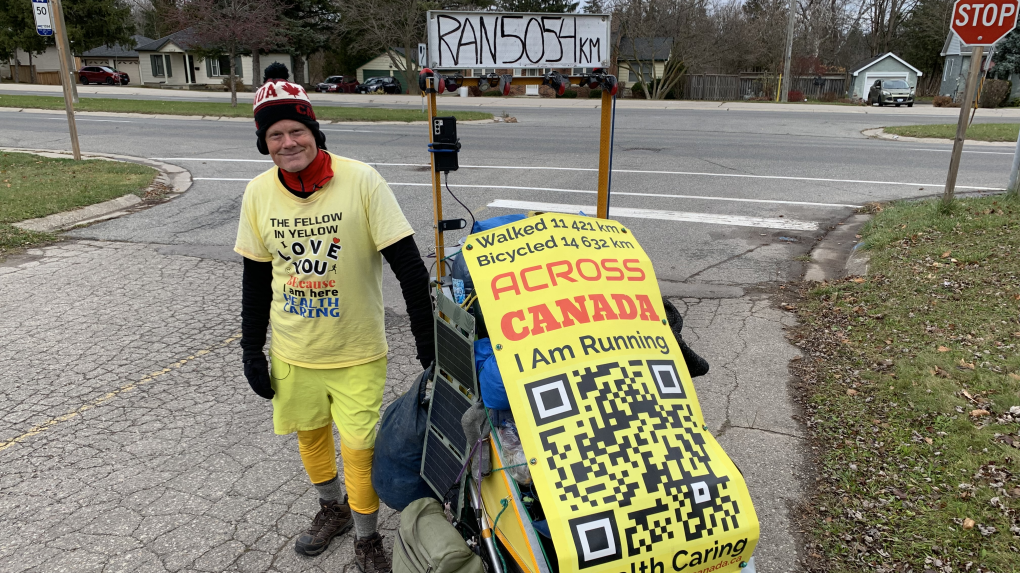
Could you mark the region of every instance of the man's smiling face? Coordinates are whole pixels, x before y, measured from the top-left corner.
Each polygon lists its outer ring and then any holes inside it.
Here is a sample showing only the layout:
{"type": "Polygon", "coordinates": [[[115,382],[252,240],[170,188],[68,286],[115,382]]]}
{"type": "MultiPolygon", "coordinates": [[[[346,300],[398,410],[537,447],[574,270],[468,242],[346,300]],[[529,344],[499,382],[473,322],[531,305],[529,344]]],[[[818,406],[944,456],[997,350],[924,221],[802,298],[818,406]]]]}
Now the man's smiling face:
{"type": "Polygon", "coordinates": [[[314,135],[308,127],[298,121],[290,120],[280,120],[272,125],[266,133],[265,139],[270,155],[277,166],[286,171],[294,173],[305,169],[315,158],[318,152],[314,135]]]}

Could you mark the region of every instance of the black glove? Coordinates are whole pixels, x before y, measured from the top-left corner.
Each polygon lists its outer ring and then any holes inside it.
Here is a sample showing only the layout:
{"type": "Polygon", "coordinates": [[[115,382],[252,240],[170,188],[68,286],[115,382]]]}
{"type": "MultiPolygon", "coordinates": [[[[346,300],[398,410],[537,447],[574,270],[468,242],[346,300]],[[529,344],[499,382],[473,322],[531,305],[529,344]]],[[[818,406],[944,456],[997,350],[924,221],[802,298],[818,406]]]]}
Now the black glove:
{"type": "Polygon", "coordinates": [[[244,374],[253,391],[261,397],[267,399],[272,399],[276,393],[272,390],[269,368],[265,355],[260,354],[259,356],[244,361],[244,374]]]}
{"type": "Polygon", "coordinates": [[[709,365],[707,361],[701,357],[688,346],[684,340],[681,333],[683,326],[683,317],[673,304],[665,296],[662,298],[665,309],[667,321],[681,350],[689,372],[692,378],[701,376],[707,374],[709,370],[709,365]]]}

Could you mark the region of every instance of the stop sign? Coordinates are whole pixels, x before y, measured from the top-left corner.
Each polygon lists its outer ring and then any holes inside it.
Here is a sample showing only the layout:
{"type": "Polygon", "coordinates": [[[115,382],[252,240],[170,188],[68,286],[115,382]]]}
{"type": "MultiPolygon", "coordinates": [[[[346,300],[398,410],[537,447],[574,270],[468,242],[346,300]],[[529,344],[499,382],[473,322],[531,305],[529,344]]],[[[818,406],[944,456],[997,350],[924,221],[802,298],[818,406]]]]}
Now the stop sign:
{"type": "Polygon", "coordinates": [[[954,6],[951,25],[952,29],[959,37],[963,43],[974,46],[990,46],[1010,32],[1016,26],[1018,7],[1018,0],[957,0],[954,6]]]}

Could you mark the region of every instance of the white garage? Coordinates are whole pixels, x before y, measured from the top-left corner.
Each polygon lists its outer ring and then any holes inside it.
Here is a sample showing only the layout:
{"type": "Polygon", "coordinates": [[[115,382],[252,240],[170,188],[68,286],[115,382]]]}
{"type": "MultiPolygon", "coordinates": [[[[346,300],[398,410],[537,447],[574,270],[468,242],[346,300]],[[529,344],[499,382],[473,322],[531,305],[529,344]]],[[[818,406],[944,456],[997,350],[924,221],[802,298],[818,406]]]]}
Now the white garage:
{"type": "Polygon", "coordinates": [[[917,78],[923,76],[923,72],[914,67],[890,51],[882,56],[871,58],[854,66],[852,87],[850,97],[860,99],[866,99],[870,87],[877,79],[899,79],[905,81],[910,87],[917,87],[917,78]]]}

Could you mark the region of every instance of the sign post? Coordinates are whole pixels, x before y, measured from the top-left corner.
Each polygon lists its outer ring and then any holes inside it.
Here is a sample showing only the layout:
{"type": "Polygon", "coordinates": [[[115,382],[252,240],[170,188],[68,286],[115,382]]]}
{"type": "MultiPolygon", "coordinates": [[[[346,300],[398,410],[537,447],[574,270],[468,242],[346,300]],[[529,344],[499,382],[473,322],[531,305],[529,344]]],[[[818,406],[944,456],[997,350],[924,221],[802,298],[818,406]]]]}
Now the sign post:
{"type": "Polygon", "coordinates": [[[76,99],[73,80],[70,72],[71,64],[71,57],[59,0],[52,0],[52,5],[46,0],[33,0],[33,10],[36,19],[37,31],[40,35],[51,35],[55,32],[61,70],[61,84],[63,88],[65,105],[74,160],[81,160],[81,157],[73,108],[73,104],[76,99]]]}
{"type": "Polygon", "coordinates": [[[956,0],[952,14],[951,27],[963,43],[972,46],[971,62],[963,100],[960,104],[960,115],[941,207],[943,211],[950,209],[953,202],[956,182],[966,131],[969,124],[968,117],[968,110],[975,96],[985,47],[989,47],[1010,32],[1017,24],[1018,0],[988,0],[984,4],[973,3],[969,0],[956,0]]]}

